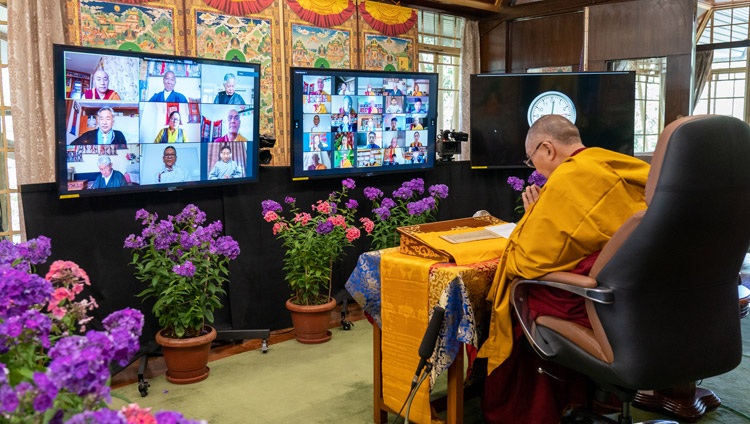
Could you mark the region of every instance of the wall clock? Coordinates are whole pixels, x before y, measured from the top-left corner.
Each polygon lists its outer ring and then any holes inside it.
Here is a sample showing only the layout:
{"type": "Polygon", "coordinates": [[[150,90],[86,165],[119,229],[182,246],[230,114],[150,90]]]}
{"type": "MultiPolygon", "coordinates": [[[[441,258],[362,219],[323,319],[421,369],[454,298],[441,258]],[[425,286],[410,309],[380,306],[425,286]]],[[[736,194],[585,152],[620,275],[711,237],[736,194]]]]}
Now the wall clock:
{"type": "Polygon", "coordinates": [[[562,115],[575,124],[576,118],[576,109],[572,100],[564,93],[557,91],[547,91],[538,95],[531,103],[528,109],[527,119],[530,126],[542,116],[552,114],[562,115]]]}

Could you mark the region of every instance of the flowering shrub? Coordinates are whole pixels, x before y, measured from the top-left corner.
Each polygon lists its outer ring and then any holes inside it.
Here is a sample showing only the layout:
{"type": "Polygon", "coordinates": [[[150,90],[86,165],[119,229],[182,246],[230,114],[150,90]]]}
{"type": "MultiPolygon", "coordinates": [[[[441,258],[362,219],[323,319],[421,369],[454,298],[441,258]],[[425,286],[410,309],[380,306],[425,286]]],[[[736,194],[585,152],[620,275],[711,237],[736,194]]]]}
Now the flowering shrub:
{"type": "MultiPolygon", "coordinates": [[[[539,174],[535,169],[525,181],[521,178],[514,176],[508,177],[507,184],[515,191],[522,192],[529,186],[535,185],[540,188],[543,187],[547,180],[542,174],[539,174]]],[[[522,195],[520,193],[517,199],[517,205],[514,209],[514,211],[519,217],[522,216],[525,210],[523,203],[522,195]]]]}
{"type": "Polygon", "coordinates": [[[162,334],[166,337],[185,338],[200,336],[206,324],[214,322],[213,310],[222,306],[221,298],[226,292],[223,286],[228,280],[227,262],[240,254],[239,244],[229,236],[220,236],[223,226],[219,220],[203,227],[207,215],[194,205],[189,204],[178,215],[159,220],[156,213],[152,214],[143,209],[136,212],[135,219],[140,221],[144,227],[140,235],[131,234],[125,239],[124,247],[132,249],[133,255],[131,263],[135,268],[136,278],[148,286],[137,295],[145,299],[156,298],[152,311],[164,330],[162,334]]]}
{"type": "Polygon", "coordinates": [[[367,218],[360,219],[368,236],[372,238],[372,249],[377,250],[385,248],[399,246],[400,240],[399,233],[395,230],[399,227],[415,225],[425,223],[434,220],[434,214],[437,212],[439,201],[448,197],[449,191],[448,186],[441,184],[432,185],[428,189],[428,195],[420,198],[425,193],[424,182],[420,177],[405,182],[393,192],[391,197],[384,197],[384,193],[379,189],[371,187],[365,188],[364,194],[373,204],[373,219],[367,218]]]}
{"type": "MultiPolygon", "coordinates": [[[[112,313],[101,322],[105,331],[85,330],[91,318],[86,314],[97,306],[93,298],[77,301],[76,297],[90,281],[86,272],[71,261],[55,261],[44,279],[33,273],[35,265],[45,262],[50,253],[51,242],[48,238],[41,236],[25,243],[15,244],[6,240],[0,241],[0,421],[11,423],[123,423],[136,422],[128,418],[126,412],[103,409],[110,400],[109,365],[114,361],[124,367],[138,350],[143,320],[142,314],[137,310],[125,309],[112,313]],[[112,419],[89,419],[85,417],[106,415],[112,419]]],[[[163,419],[157,413],[155,420],[137,422],[188,423],[179,413],[167,412],[164,417],[177,417],[171,420],[163,419]]]]}
{"type": "Polygon", "coordinates": [[[286,197],[284,202],[289,206],[288,217],[284,216],[284,206],[273,200],[262,201],[262,213],[266,222],[273,223],[273,234],[282,241],[285,249],[284,264],[285,278],[293,293],[292,302],[302,305],[314,305],[327,303],[330,297],[331,264],[343,256],[345,248],[351,246],[353,242],[360,237],[360,230],[354,224],[358,202],[353,199],[347,199],[349,190],[355,189],[355,182],[351,179],[344,179],[341,190],[332,192],[326,200],[319,200],[311,206],[311,212],[305,212],[296,205],[296,198],[286,197]]]}

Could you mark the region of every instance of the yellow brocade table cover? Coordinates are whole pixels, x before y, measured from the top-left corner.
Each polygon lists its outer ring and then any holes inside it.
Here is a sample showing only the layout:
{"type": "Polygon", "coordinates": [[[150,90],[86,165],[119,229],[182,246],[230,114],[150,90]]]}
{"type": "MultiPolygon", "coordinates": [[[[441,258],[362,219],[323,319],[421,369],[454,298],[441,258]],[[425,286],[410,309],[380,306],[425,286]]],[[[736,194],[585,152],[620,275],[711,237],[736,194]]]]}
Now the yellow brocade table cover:
{"type": "Polygon", "coordinates": [[[364,253],[360,258],[357,267],[347,282],[347,289],[382,328],[382,366],[383,398],[386,405],[397,412],[406,399],[419,358],[418,351],[434,305],[441,305],[446,311],[443,327],[432,360],[433,366],[428,385],[423,385],[413,399],[409,417],[414,423],[431,423],[429,392],[436,378],[451,365],[463,342],[478,347],[480,337],[476,323],[481,322],[485,299],[497,268],[497,260],[508,242],[505,238],[499,238],[452,245],[450,254],[456,254],[468,263],[462,266],[402,254],[395,249],[364,253]],[[487,252],[494,252],[494,258],[487,258],[487,252]],[[470,246],[471,252],[464,249],[470,246]],[[472,255],[477,259],[471,262],[472,255]]]}

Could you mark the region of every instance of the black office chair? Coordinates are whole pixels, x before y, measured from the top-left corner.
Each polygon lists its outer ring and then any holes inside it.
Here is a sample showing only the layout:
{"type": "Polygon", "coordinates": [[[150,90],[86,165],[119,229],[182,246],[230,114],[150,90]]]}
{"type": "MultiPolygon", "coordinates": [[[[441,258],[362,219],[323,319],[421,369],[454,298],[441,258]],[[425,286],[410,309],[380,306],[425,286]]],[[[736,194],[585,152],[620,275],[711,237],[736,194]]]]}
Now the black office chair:
{"type": "Polygon", "coordinates": [[[667,388],[728,372],[740,363],[742,354],[737,277],[750,241],[750,127],[739,119],[710,115],[682,118],[669,125],[659,138],[646,188],[647,210],[637,214],[622,226],[602,251],[588,277],[561,272],[551,273],[539,280],[524,280],[513,282],[512,301],[527,338],[542,357],[587,375],[599,386],[616,395],[624,403],[618,422],[632,423],[629,407],[637,391],[667,388]],[[541,285],[560,288],[584,296],[592,329],[553,317],[541,316],[531,321],[525,294],[530,285],[541,285]]]}

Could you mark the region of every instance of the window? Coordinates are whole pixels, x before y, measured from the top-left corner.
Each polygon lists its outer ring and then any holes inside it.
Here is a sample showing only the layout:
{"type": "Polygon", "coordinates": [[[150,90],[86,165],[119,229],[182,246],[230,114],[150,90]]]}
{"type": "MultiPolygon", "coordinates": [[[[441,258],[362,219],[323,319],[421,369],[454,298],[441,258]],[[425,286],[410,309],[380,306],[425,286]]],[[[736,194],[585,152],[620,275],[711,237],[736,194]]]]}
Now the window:
{"type": "Polygon", "coordinates": [[[693,114],[715,114],[731,116],[747,121],[750,116],[747,100],[748,60],[748,20],[750,12],[750,7],[745,6],[730,8],[715,8],[708,11],[707,20],[704,30],[699,34],[697,43],[699,52],[708,51],[712,52],[711,64],[707,75],[703,78],[696,76],[697,91],[700,95],[695,104],[693,114]]]}
{"type": "Polygon", "coordinates": [[[636,75],[635,80],[635,103],[634,153],[653,152],[658,140],[658,136],[663,128],[664,107],[663,103],[664,93],[664,80],[666,76],[666,58],[651,58],[647,59],[614,61],[609,63],[609,69],[615,71],[634,71],[636,75]]]}
{"type": "Polygon", "coordinates": [[[460,67],[461,39],[463,31],[464,19],[459,17],[431,12],[418,11],[419,23],[419,44],[418,48],[419,60],[419,72],[435,72],[439,74],[438,101],[438,118],[437,131],[446,130],[462,130],[457,128],[459,120],[460,78],[460,67]]]}
{"type": "Polygon", "coordinates": [[[11,239],[16,242],[21,242],[19,200],[18,187],[16,178],[15,161],[11,111],[10,87],[8,65],[8,19],[7,0],[0,0],[0,75],[2,83],[0,85],[0,238],[11,239]]]}

